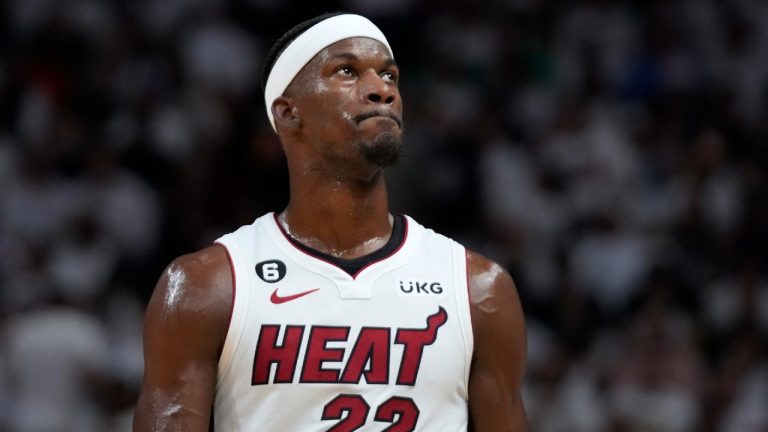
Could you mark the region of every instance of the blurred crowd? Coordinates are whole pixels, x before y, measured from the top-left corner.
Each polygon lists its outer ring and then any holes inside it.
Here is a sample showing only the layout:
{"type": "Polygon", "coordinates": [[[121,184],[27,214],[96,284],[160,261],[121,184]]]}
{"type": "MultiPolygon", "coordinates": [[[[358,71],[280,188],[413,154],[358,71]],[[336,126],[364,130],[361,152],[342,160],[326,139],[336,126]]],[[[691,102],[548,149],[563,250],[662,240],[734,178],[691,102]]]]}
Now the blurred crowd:
{"type": "Polygon", "coordinates": [[[702,431],[747,432],[768,431],[768,80],[768,3],[761,0],[553,0],[497,0],[477,4],[468,0],[344,0],[292,5],[280,0],[9,0],[0,5],[0,351],[0,431],[28,432],[128,430],[142,374],[142,314],[156,279],[173,257],[207,246],[214,238],[288,203],[287,173],[281,147],[267,122],[259,83],[262,61],[273,41],[293,24],[326,11],[343,10],[367,14],[387,34],[401,68],[407,145],[405,161],[388,173],[392,207],[506,265],[516,281],[527,317],[528,355],[525,397],[532,432],[702,431]]]}

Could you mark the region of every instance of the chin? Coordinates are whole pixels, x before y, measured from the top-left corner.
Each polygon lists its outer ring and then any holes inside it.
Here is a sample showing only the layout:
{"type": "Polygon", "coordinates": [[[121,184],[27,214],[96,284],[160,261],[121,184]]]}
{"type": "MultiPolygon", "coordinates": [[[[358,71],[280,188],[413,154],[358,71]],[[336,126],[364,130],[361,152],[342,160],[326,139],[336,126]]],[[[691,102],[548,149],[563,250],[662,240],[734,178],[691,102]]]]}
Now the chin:
{"type": "Polygon", "coordinates": [[[374,139],[362,143],[359,147],[363,157],[369,162],[380,167],[387,167],[395,165],[400,159],[403,153],[403,142],[400,134],[390,131],[379,133],[374,139]]]}

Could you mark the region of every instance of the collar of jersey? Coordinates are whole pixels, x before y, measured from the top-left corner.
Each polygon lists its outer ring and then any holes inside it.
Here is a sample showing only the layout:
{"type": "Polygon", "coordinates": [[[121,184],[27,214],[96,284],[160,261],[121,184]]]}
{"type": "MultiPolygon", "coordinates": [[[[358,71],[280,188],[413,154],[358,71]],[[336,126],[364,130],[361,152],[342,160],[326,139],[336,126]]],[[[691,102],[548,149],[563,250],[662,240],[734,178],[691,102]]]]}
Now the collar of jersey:
{"type": "Polygon", "coordinates": [[[280,225],[277,219],[277,214],[273,212],[267,215],[268,230],[273,240],[281,250],[298,264],[308,270],[335,280],[354,281],[359,281],[377,277],[381,274],[394,268],[404,265],[407,261],[415,242],[413,237],[416,233],[411,229],[414,225],[413,220],[404,214],[403,226],[404,234],[401,244],[390,254],[372,261],[364,266],[352,276],[334,263],[321,257],[310,253],[294,245],[280,225]]]}

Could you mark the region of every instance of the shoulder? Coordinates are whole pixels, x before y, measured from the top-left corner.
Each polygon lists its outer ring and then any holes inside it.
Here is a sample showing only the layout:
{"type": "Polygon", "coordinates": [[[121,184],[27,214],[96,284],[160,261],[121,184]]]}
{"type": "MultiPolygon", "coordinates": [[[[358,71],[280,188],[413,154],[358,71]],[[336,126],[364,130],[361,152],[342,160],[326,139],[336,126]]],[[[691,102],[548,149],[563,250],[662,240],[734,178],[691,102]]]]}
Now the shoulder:
{"type": "Polygon", "coordinates": [[[510,302],[519,304],[516,286],[511,276],[501,265],[482,255],[467,249],[466,253],[468,286],[470,303],[473,308],[478,308],[486,311],[510,302]]]}
{"type": "Polygon", "coordinates": [[[492,260],[472,251],[466,250],[468,288],[471,317],[476,343],[482,342],[486,336],[494,334],[496,330],[512,331],[518,334],[524,333],[524,321],[522,308],[515,283],[509,273],[500,265],[492,260]]]}
{"type": "Polygon", "coordinates": [[[207,287],[224,283],[231,283],[231,272],[228,255],[226,249],[221,245],[215,244],[201,250],[175,258],[165,269],[163,276],[176,282],[185,282],[191,289],[200,288],[200,285],[207,287]]]}
{"type": "Polygon", "coordinates": [[[165,269],[158,283],[158,288],[169,291],[168,301],[174,306],[179,306],[176,302],[201,297],[207,298],[220,296],[224,294],[230,295],[233,281],[229,258],[226,249],[222,246],[217,244],[193,253],[177,257],[165,269]]]}
{"type": "Polygon", "coordinates": [[[147,310],[146,327],[185,326],[192,328],[205,326],[207,335],[217,338],[225,336],[233,299],[233,279],[228,254],[222,245],[214,245],[199,251],[176,258],[165,268],[156,285],[147,310]]]}

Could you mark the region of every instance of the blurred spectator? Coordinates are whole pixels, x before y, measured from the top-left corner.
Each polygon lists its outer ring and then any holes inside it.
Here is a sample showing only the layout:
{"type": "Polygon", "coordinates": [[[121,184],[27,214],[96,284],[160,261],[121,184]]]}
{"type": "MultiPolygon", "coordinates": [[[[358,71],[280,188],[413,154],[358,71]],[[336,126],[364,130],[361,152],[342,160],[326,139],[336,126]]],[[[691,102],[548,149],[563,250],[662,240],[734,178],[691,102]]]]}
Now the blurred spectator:
{"type": "Polygon", "coordinates": [[[98,320],[83,311],[67,307],[44,307],[15,317],[8,321],[3,328],[3,345],[8,361],[11,395],[11,405],[7,411],[15,413],[8,418],[8,427],[12,430],[23,432],[68,431],[105,431],[105,416],[99,405],[100,396],[94,383],[103,378],[108,367],[107,336],[98,320]]]}

